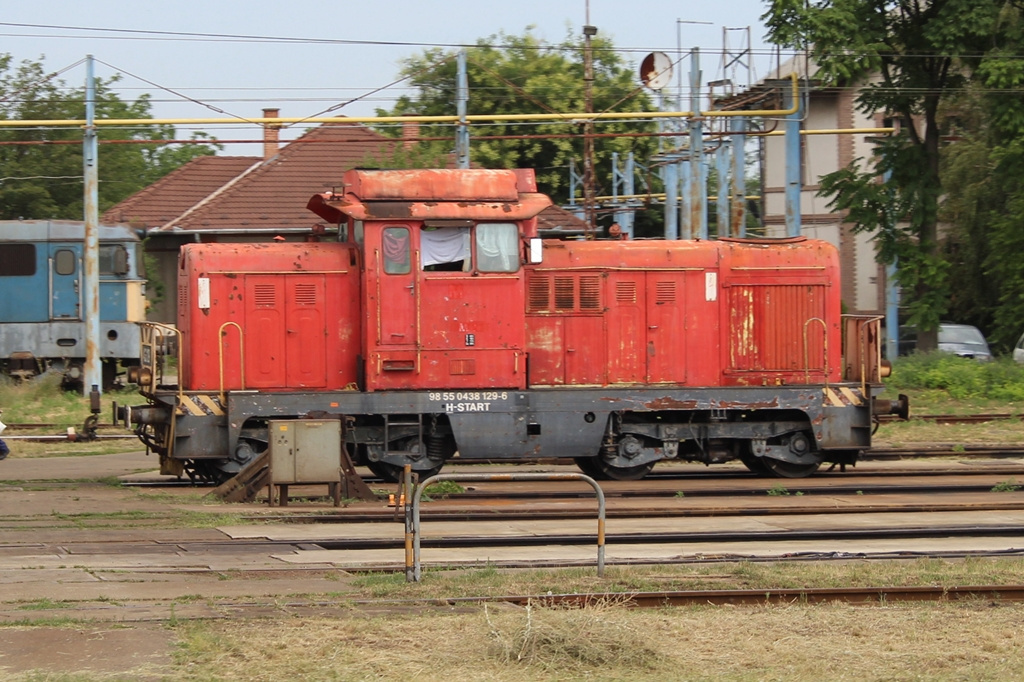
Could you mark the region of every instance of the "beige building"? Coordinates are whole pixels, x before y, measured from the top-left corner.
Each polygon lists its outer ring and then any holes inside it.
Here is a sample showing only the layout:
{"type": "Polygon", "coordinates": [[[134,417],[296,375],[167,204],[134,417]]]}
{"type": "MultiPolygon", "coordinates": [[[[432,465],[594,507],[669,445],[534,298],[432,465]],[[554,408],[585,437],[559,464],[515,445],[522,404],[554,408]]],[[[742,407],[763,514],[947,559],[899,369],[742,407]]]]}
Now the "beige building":
{"type": "MultiPolygon", "coordinates": [[[[818,195],[821,177],[848,165],[855,159],[871,159],[873,132],[806,134],[811,131],[869,130],[881,127],[884,122],[882,115],[867,116],[855,109],[856,92],[849,88],[828,88],[816,85],[813,76],[816,68],[812,60],[797,58],[784,63],[767,81],[787,79],[795,70],[803,85],[808,87],[807,106],[801,125],[801,181],[800,216],[803,235],[834,243],[840,250],[842,262],[842,299],[847,313],[882,314],[885,308],[885,268],[877,263],[873,235],[853,232],[851,224],[843,221],[844,215],[829,208],[829,199],[818,195]]],[[[762,190],[765,225],[769,236],[785,236],[786,141],[782,133],[762,137],[762,190]]],[[[782,132],[785,124],[784,119],[764,119],[766,130],[782,132]]],[[[775,89],[761,86],[768,98],[770,92],[775,89]]]]}

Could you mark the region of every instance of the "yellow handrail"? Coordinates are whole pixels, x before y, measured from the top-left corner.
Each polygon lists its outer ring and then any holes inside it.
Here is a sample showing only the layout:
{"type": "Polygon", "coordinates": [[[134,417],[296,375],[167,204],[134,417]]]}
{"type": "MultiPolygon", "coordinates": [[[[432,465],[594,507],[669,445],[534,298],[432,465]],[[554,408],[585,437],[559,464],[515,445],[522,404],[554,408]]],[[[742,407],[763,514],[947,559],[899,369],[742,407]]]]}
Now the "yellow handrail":
{"type": "Polygon", "coordinates": [[[803,332],[804,360],[805,364],[805,383],[810,384],[809,373],[809,354],[808,331],[809,325],[813,322],[817,322],[821,324],[823,329],[824,371],[824,380],[826,388],[829,382],[828,336],[826,323],[821,318],[815,317],[805,321],[803,332]]]}
{"type": "Polygon", "coordinates": [[[226,406],[224,384],[224,346],[223,339],[226,335],[225,328],[229,326],[233,326],[238,329],[239,339],[239,350],[241,381],[241,389],[245,390],[244,349],[244,339],[242,329],[238,323],[230,321],[221,325],[218,331],[219,341],[219,393],[222,406],[226,406]]]}
{"type": "MultiPolygon", "coordinates": [[[[178,340],[175,358],[177,362],[178,370],[178,382],[177,380],[179,403],[181,402],[183,395],[181,376],[184,368],[184,364],[181,352],[183,344],[182,342],[183,338],[181,332],[176,327],[156,322],[150,322],[148,321],[140,324],[150,326],[169,331],[175,334],[178,340]]],[[[156,375],[154,371],[153,378],[155,379],[156,375]]],[[[157,359],[154,357],[154,364],[157,359]]]]}

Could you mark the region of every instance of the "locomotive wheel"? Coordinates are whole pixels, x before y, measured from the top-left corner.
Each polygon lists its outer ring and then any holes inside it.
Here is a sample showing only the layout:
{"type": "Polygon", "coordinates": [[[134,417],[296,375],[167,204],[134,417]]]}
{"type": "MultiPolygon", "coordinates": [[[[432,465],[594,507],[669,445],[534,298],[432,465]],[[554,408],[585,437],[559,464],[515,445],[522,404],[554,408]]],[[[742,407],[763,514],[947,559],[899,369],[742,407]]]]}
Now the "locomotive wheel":
{"type": "Polygon", "coordinates": [[[758,457],[751,454],[745,454],[740,456],[740,459],[745,466],[753,473],[759,476],[767,476],[773,473],[772,472],[766,463],[764,458],[758,457]]]}
{"type": "MultiPolygon", "coordinates": [[[[398,482],[403,478],[404,467],[380,461],[368,461],[367,466],[374,474],[389,482],[398,482]]],[[[420,481],[424,480],[439,473],[443,466],[443,461],[428,469],[413,469],[418,476],[420,481]]],[[[419,438],[413,437],[395,443],[395,450],[419,449],[419,438]]]]}
{"type": "Polygon", "coordinates": [[[599,457],[591,458],[596,468],[601,474],[603,480],[633,481],[643,479],[653,468],[655,463],[651,462],[644,464],[631,467],[619,467],[611,466],[599,457]]]}
{"type": "MultiPolygon", "coordinates": [[[[388,482],[399,482],[403,477],[404,467],[384,462],[367,462],[366,466],[376,475],[388,482]]],[[[418,476],[421,481],[435,475],[441,471],[443,465],[438,465],[430,469],[420,470],[413,470],[418,476]]]]}
{"type": "Polygon", "coordinates": [[[818,470],[820,466],[820,462],[816,462],[804,464],[793,463],[767,457],[760,458],[766,468],[771,475],[782,478],[801,478],[809,476],[818,470]]]}
{"type": "Polygon", "coordinates": [[[608,480],[608,476],[603,472],[597,464],[599,457],[578,457],[573,459],[578,468],[585,474],[596,480],[608,480]]]}

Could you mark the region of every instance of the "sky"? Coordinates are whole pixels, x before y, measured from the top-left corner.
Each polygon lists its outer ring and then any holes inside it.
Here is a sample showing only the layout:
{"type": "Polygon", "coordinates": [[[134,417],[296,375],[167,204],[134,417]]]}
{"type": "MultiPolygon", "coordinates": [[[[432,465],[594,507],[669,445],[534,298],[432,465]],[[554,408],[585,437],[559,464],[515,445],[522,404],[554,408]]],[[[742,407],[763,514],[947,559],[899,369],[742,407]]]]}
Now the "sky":
{"type": "MultiPolygon", "coordinates": [[[[750,28],[754,80],[764,76],[771,61],[759,17],[764,12],[764,0],[722,0],[707,2],[669,2],[662,0],[521,0],[504,3],[458,0],[372,0],[361,2],[325,2],[321,0],[162,0],[91,0],[36,0],[32,2],[6,2],[0,17],[0,51],[17,59],[43,60],[48,72],[66,69],[90,54],[96,59],[96,76],[107,78],[120,72],[122,79],[115,89],[129,101],[144,93],[151,93],[155,118],[260,117],[263,107],[279,107],[282,117],[311,116],[344,102],[337,115],[372,116],[376,107],[389,108],[404,91],[398,80],[403,58],[420,54],[430,45],[453,49],[501,33],[520,36],[530,26],[537,37],[556,44],[569,35],[579,36],[588,17],[600,36],[610,38],[626,62],[636,65],[651,51],[664,51],[673,58],[699,47],[704,82],[729,77],[744,83],[748,73],[734,69],[723,75],[721,67],[724,43],[736,55],[746,46],[746,28],[750,28]]],[[[256,139],[262,135],[253,125],[204,127],[220,139],[256,139]]],[[[80,64],[60,74],[65,83],[77,86],[85,81],[85,66],[80,64]]],[[[260,154],[258,146],[230,144],[221,154],[260,154]]],[[[283,132],[282,139],[295,138],[303,128],[283,132]]],[[[189,126],[179,125],[179,137],[188,137],[189,126]]]]}

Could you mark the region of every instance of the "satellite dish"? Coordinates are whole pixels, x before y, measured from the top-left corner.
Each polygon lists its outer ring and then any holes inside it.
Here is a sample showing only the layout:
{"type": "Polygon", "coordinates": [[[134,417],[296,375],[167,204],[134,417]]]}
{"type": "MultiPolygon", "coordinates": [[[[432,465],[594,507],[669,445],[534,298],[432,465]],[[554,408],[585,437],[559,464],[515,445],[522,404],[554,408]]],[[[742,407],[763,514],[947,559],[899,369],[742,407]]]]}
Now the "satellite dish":
{"type": "Polygon", "coordinates": [[[644,85],[653,90],[661,90],[670,83],[673,71],[671,59],[664,52],[652,52],[645,57],[642,62],[640,68],[640,78],[644,85]]]}

